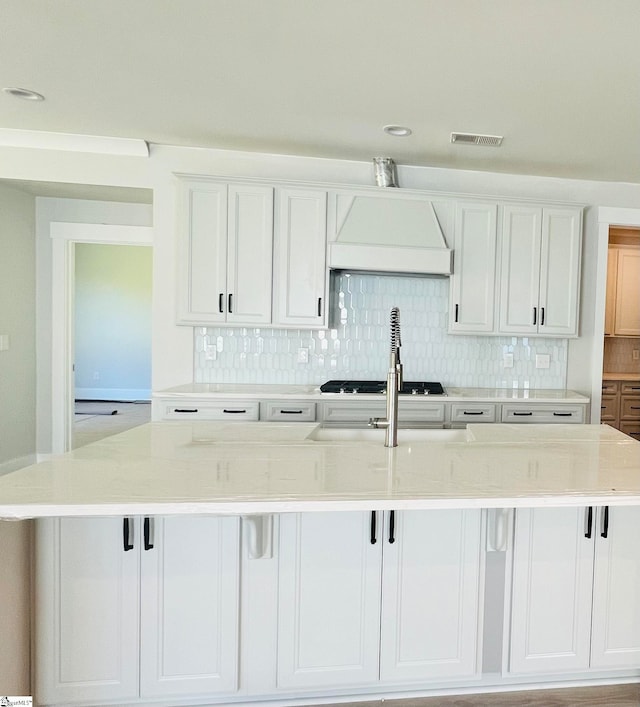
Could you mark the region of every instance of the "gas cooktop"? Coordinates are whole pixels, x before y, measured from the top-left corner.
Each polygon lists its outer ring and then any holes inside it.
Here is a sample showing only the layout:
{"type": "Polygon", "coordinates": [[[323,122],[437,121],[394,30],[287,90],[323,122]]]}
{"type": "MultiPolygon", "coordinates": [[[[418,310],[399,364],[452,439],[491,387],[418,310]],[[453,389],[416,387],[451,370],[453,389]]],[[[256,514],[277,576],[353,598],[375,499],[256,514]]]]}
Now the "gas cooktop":
{"type": "MultiPolygon", "coordinates": [[[[320,391],[324,393],[355,394],[386,394],[386,381],[339,380],[332,380],[325,383],[320,386],[320,391]]],[[[447,395],[441,383],[437,382],[416,382],[410,381],[404,383],[399,393],[405,395],[447,395]]]]}

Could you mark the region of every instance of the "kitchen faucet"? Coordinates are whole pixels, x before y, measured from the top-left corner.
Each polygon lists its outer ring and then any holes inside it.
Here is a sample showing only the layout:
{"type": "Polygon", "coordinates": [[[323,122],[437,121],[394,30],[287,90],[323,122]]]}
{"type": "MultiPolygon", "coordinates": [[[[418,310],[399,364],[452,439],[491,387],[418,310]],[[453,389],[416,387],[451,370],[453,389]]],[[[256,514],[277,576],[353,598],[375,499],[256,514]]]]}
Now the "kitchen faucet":
{"type": "Polygon", "coordinates": [[[386,419],[370,418],[369,425],[375,428],[385,428],[385,447],[397,447],[398,407],[398,395],[403,383],[403,370],[400,358],[401,339],[400,330],[400,313],[398,307],[392,307],[390,314],[390,362],[387,376],[386,397],[386,419]]]}

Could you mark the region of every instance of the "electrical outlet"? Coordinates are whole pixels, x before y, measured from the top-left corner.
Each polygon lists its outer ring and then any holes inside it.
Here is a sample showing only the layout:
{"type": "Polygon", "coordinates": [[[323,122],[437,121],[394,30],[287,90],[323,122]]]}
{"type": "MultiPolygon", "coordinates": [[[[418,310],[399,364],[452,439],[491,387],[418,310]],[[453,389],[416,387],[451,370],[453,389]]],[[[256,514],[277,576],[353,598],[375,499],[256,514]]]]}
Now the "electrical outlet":
{"type": "Polygon", "coordinates": [[[632,359],[635,360],[640,360],[640,349],[633,349],[632,352],[632,359]]]}
{"type": "Polygon", "coordinates": [[[535,365],[536,369],[548,369],[550,365],[550,355],[546,354],[536,354],[535,365]]]}
{"type": "Polygon", "coordinates": [[[307,348],[299,348],[298,351],[297,358],[297,362],[305,364],[309,362],[309,349],[307,348]]]}
{"type": "Polygon", "coordinates": [[[207,360],[211,361],[216,359],[216,354],[217,350],[215,345],[207,345],[205,348],[205,360],[207,360]]]}
{"type": "Polygon", "coordinates": [[[506,368],[513,368],[514,364],[514,362],[513,353],[507,353],[503,354],[503,367],[506,368]]]}

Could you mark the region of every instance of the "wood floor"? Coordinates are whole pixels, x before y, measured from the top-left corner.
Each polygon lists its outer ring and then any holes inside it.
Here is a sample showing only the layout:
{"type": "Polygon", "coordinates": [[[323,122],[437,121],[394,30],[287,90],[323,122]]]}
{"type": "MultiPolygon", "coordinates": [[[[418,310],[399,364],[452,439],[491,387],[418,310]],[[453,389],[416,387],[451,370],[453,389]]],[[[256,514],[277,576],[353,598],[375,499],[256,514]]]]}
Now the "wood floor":
{"type": "Polygon", "coordinates": [[[458,696],[360,702],[335,705],[335,707],[534,707],[640,707],[640,684],[629,685],[581,688],[573,688],[516,692],[487,693],[478,695],[462,695],[458,696]]]}

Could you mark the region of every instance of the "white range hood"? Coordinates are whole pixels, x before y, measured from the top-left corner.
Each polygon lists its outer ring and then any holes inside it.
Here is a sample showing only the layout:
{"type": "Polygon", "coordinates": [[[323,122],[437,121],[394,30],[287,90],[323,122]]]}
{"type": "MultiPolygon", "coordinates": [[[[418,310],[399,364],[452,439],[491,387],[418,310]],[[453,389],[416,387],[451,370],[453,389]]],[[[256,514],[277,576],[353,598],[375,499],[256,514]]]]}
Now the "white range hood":
{"type": "Polygon", "coordinates": [[[335,226],[333,237],[328,244],[328,262],[331,269],[419,275],[450,275],[452,271],[452,252],[448,247],[439,223],[432,203],[424,198],[408,198],[403,196],[401,191],[387,197],[368,195],[339,195],[335,205],[335,226]]]}

